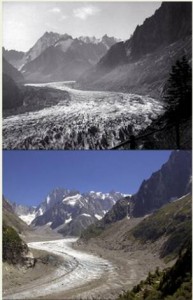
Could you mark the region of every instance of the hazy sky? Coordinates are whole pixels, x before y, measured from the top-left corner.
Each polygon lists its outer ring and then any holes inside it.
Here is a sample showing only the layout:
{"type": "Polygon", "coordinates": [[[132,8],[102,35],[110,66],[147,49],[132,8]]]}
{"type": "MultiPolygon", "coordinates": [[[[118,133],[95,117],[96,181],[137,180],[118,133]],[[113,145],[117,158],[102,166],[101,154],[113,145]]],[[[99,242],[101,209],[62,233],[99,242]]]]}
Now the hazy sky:
{"type": "Polygon", "coordinates": [[[87,2],[29,2],[3,2],[3,46],[7,49],[14,49],[22,51],[26,51],[47,31],[57,32],[62,34],[67,33],[74,37],[78,37],[82,35],[101,37],[105,34],[123,39],[123,40],[128,39],[135,29],[138,24],[142,24],[146,17],[150,17],[161,4],[161,2],[87,2]]]}
{"type": "Polygon", "coordinates": [[[135,193],[144,179],[148,179],[153,172],[158,170],[168,159],[171,151],[154,151],[3,151],[3,194],[10,200],[20,204],[32,205],[36,205],[43,201],[49,192],[56,187],[60,187],[79,190],[81,192],[96,191],[108,192],[112,190],[130,194],[135,193]]]}

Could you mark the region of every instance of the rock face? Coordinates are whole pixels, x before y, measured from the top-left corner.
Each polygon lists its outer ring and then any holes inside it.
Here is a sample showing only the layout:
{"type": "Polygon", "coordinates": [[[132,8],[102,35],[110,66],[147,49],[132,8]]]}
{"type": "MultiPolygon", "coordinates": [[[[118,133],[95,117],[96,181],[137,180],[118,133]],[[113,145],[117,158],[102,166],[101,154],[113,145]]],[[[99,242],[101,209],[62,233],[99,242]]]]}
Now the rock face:
{"type": "Polygon", "coordinates": [[[107,213],[101,221],[104,225],[105,226],[111,224],[120,220],[121,220],[127,216],[129,216],[130,212],[130,203],[131,197],[126,197],[117,201],[116,203],[108,213],[107,211],[107,213]]]}
{"type": "Polygon", "coordinates": [[[5,74],[3,74],[3,110],[12,109],[18,108],[18,107],[22,106],[23,102],[23,99],[20,91],[18,87],[14,81],[11,77],[5,74]]]}
{"type": "Polygon", "coordinates": [[[140,187],[138,192],[132,197],[132,216],[137,217],[143,216],[152,212],[168,202],[172,201],[190,192],[191,192],[191,167],[192,163],[190,151],[181,151],[173,151],[167,163],[165,163],[160,170],[152,174],[148,180],[144,180],[140,187]]]}
{"type": "Polygon", "coordinates": [[[192,25],[192,2],[164,2],[151,18],[146,19],[142,25],[136,28],[131,38],[125,42],[115,44],[99,62],[98,64],[87,71],[78,80],[81,87],[94,90],[99,89],[105,90],[124,91],[132,92],[142,94],[149,94],[158,96],[162,92],[163,85],[169,74],[172,65],[185,54],[191,62],[192,54],[192,39],[191,35],[192,25]]]}
{"type": "Polygon", "coordinates": [[[101,220],[90,226],[86,230],[82,232],[81,237],[87,239],[98,236],[107,228],[114,223],[127,217],[128,219],[139,218],[156,211],[164,205],[177,199],[191,192],[191,175],[192,173],[191,168],[192,162],[191,155],[191,151],[173,151],[170,156],[169,160],[157,172],[153,173],[149,179],[143,181],[138,191],[135,195],[125,197],[117,201],[101,220]]]}
{"type": "Polygon", "coordinates": [[[14,80],[15,82],[20,83],[24,82],[24,78],[22,74],[5,59],[3,57],[3,74],[5,74],[14,80]]]}
{"type": "Polygon", "coordinates": [[[7,61],[13,66],[18,69],[20,69],[20,68],[22,64],[22,60],[24,56],[25,53],[21,51],[11,50],[6,50],[3,46],[3,56],[6,60],[7,61]]]}
{"type": "Polygon", "coordinates": [[[17,84],[20,83],[24,82],[24,79],[22,74],[15,68],[3,58],[3,110],[12,109],[18,108],[18,107],[22,106],[23,102],[23,98],[17,84]]]}
{"type": "Polygon", "coordinates": [[[99,60],[113,44],[117,42],[116,38],[105,36],[101,39],[85,37],[75,38],[67,34],[62,35],[57,33],[50,32],[46,32],[23,57],[23,63],[22,72],[27,81],[34,82],[45,82],[52,81],[71,80],[75,80],[86,70],[91,66],[99,61],[99,60]]]}
{"type": "Polygon", "coordinates": [[[134,32],[133,36],[129,42],[128,40],[125,44],[127,51],[130,50],[130,58],[134,58],[136,59],[141,56],[154,51],[161,47],[168,45],[177,41],[191,34],[192,20],[192,4],[187,2],[183,3],[184,2],[163,2],[160,8],[156,11],[154,15],[144,21],[143,25],[137,27],[134,32]]]}
{"type": "Polygon", "coordinates": [[[80,235],[81,231],[87,227],[91,224],[101,219],[106,213],[118,200],[124,196],[123,194],[116,192],[105,193],[91,191],[91,192],[82,194],[77,191],[71,191],[66,189],[62,189],[58,188],[51,192],[41,204],[36,208],[35,215],[36,216],[32,222],[32,226],[42,226],[46,225],[51,227],[52,229],[56,230],[65,235],[73,235],[77,236],[80,235]]]}

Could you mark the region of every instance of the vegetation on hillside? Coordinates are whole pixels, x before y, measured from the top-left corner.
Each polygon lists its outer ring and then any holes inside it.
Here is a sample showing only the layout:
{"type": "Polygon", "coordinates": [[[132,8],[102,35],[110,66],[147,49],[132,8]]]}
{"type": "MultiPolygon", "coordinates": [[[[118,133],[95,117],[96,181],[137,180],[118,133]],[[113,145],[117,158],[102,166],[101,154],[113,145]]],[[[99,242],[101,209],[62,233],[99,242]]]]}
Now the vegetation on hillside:
{"type": "Polygon", "coordinates": [[[191,224],[192,216],[191,207],[192,199],[191,195],[187,195],[182,199],[167,204],[158,210],[158,211],[146,218],[139,224],[129,232],[128,238],[134,237],[136,241],[137,240],[144,244],[149,241],[153,243],[163,236],[167,239],[162,246],[160,252],[160,257],[167,257],[167,259],[171,259],[177,256],[179,250],[187,238],[191,239],[192,229],[192,222],[191,224]]]}
{"type": "Polygon", "coordinates": [[[184,55],[181,60],[176,61],[175,65],[172,66],[172,70],[169,75],[169,78],[166,84],[166,88],[164,96],[164,99],[167,104],[167,108],[166,115],[168,123],[174,123],[175,127],[176,135],[176,143],[178,148],[180,148],[180,125],[183,119],[191,118],[192,106],[192,70],[187,59],[184,55]]]}
{"type": "Polygon", "coordinates": [[[173,65],[163,88],[161,98],[165,103],[166,109],[165,113],[156,120],[146,129],[141,131],[136,138],[143,136],[145,138],[140,138],[137,142],[140,147],[144,149],[172,149],[191,149],[191,139],[192,131],[191,133],[192,99],[192,69],[186,56],[182,56],[180,60],[179,58],[173,65]],[[147,136],[147,134],[151,134],[147,136]]]}
{"type": "Polygon", "coordinates": [[[142,281],[131,290],[119,296],[119,300],[192,300],[192,264],[192,252],[191,239],[187,239],[180,251],[179,257],[173,267],[161,271],[157,268],[154,273],[149,273],[146,279],[142,281]]]}
{"type": "Polygon", "coordinates": [[[18,234],[12,227],[8,226],[4,223],[3,226],[3,261],[5,261],[12,264],[22,263],[23,261],[23,255],[27,253],[28,252],[28,248],[27,246],[22,240],[19,236],[18,234]]]}
{"type": "Polygon", "coordinates": [[[12,227],[16,232],[20,234],[26,230],[30,230],[30,229],[27,224],[23,221],[15,214],[11,205],[3,196],[3,222],[8,226],[12,227]]]}

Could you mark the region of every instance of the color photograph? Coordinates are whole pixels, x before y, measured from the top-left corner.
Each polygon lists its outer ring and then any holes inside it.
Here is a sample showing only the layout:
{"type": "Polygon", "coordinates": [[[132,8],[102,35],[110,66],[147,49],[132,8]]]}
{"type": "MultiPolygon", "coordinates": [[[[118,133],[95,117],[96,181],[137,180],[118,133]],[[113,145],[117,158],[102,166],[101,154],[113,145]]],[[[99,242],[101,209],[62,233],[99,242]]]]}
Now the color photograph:
{"type": "Polygon", "coordinates": [[[120,299],[131,300],[154,299],[158,300],[169,299],[184,299],[191,300],[191,239],[192,199],[191,194],[192,156],[191,151],[4,151],[3,158],[3,285],[3,299],[120,299]]]}

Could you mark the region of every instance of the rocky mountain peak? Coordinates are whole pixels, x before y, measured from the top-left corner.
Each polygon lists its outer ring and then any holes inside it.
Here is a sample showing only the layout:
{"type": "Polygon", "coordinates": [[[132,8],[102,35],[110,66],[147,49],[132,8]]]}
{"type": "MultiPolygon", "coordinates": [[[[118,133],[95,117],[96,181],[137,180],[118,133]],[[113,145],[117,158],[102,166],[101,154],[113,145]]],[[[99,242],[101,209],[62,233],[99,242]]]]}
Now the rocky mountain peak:
{"type": "Polygon", "coordinates": [[[192,163],[191,152],[190,151],[179,151],[173,151],[170,156],[169,160],[156,172],[153,173],[149,179],[143,181],[138,191],[132,198],[133,212],[133,216],[136,217],[143,216],[150,213],[159,208],[163,205],[188,193],[191,192],[190,177],[191,179],[191,167],[192,163]]]}

